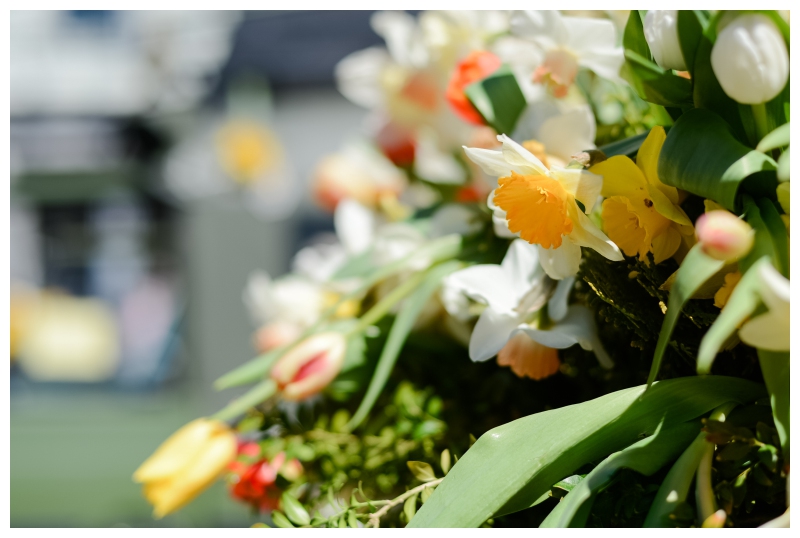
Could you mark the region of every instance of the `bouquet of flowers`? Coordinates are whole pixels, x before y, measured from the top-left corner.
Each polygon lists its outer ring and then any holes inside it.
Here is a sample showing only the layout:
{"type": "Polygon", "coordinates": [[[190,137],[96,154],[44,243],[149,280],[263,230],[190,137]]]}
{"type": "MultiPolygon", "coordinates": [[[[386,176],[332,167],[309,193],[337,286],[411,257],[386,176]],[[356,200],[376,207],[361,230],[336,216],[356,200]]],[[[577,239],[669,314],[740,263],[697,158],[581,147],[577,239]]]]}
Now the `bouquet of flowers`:
{"type": "Polygon", "coordinates": [[[267,524],[280,527],[677,526],[788,526],[789,412],[789,15],[773,11],[722,12],[660,11],[566,15],[553,11],[471,12],[376,13],[371,25],[387,44],[344,57],[335,70],[339,89],[350,100],[370,110],[367,140],[350,143],[318,164],[313,191],[321,204],[334,212],[335,231],[298,252],[289,276],[252,275],[243,299],[258,325],[254,340],[259,356],[217,380],[216,387],[253,386],[212,417],[198,419],[177,431],[133,474],[159,518],[179,509],[222,475],[233,497],[251,505],[267,524]]]}

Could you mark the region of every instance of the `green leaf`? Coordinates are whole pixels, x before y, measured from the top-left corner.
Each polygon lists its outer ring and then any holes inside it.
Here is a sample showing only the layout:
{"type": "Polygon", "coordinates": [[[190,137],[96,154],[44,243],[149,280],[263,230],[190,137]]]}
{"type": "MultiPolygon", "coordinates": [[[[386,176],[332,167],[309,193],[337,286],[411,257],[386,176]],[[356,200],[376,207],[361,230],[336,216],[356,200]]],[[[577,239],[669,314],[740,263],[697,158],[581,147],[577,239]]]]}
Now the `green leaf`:
{"type": "Polygon", "coordinates": [[[273,511],[271,515],[273,522],[277,527],[282,528],[294,528],[294,526],[282,513],[277,511],[273,511]]]}
{"type": "Polygon", "coordinates": [[[770,263],[770,256],[764,256],[757,261],[745,272],[731,294],[726,305],[712,325],[707,331],[700,344],[697,357],[697,374],[705,374],[709,372],[717,354],[727,340],[738,328],[756,309],[761,303],[759,291],[760,281],[759,269],[760,265],[770,263]]]}
{"type": "Polygon", "coordinates": [[[560,481],[553,485],[553,488],[560,489],[568,493],[572,491],[584,478],[580,475],[572,475],[560,481]]]}
{"type": "Polygon", "coordinates": [[[249,383],[264,377],[265,375],[283,354],[288,350],[288,346],[282,346],[266,353],[262,354],[243,365],[223,375],[214,382],[214,389],[221,390],[249,383]]]}
{"type": "Polygon", "coordinates": [[[425,462],[417,461],[408,461],[407,464],[408,468],[417,479],[423,482],[427,482],[437,479],[431,465],[425,462]]]}
{"type": "Polygon", "coordinates": [[[403,509],[407,520],[410,523],[416,513],[416,505],[418,494],[415,494],[405,500],[403,509]]]}
{"type": "Polygon", "coordinates": [[[430,487],[423,489],[420,495],[420,499],[423,504],[426,502],[433,492],[433,490],[436,488],[430,487]]]}
{"type": "Polygon", "coordinates": [[[678,10],[677,31],[680,43],[681,51],[689,73],[693,73],[695,59],[705,28],[708,23],[708,15],[706,12],[694,10],[678,10]]]}
{"type": "Polygon", "coordinates": [[[451,261],[430,268],[419,286],[404,302],[391,328],[366,393],[359,407],[347,426],[348,432],[357,427],[368,415],[390,375],[399,354],[407,338],[424,306],[439,286],[441,281],[445,276],[461,267],[461,262],[451,261]]]}
{"type": "Polygon", "coordinates": [[[658,339],[647,383],[649,387],[654,381],[659,371],[662,359],[671,338],[676,323],[685,304],[705,283],[724,267],[724,262],[711,258],[703,253],[702,246],[698,242],[687,254],[678,270],[670,291],[667,308],[658,339]]]}
{"type": "Polygon", "coordinates": [[[638,152],[639,149],[649,133],[649,131],[644,133],[608,144],[598,148],[601,151],[609,158],[617,155],[622,155],[634,158],[638,152]]]}
{"type": "Polygon", "coordinates": [[[784,182],[789,181],[790,177],[790,152],[787,147],[787,150],[780,156],[778,160],[778,164],[777,177],[780,182],[784,182]]]}
{"type": "Polygon", "coordinates": [[[355,512],[351,510],[347,512],[347,522],[350,528],[358,528],[358,523],[355,512]]]}
{"type": "Polygon", "coordinates": [[[737,195],[740,189],[750,193],[774,197],[777,182],[774,171],[778,166],[770,157],[749,148],[737,140],[727,123],[715,113],[700,108],[685,112],[670,129],[661,151],[658,164],[658,176],[664,183],[713,200],[735,213],[738,209],[737,195]]]}
{"type": "Polygon", "coordinates": [[[768,390],[776,427],[785,459],[788,464],[789,454],[790,427],[789,420],[790,375],[789,364],[790,356],[789,352],[775,352],[758,349],[758,355],[763,377],[768,390]]]}
{"type": "Polygon", "coordinates": [[[445,475],[449,471],[451,464],[450,450],[446,449],[442,451],[440,458],[440,465],[443,472],[445,475]]]}
{"type": "Polygon", "coordinates": [[[584,403],[531,415],[493,429],[484,434],[453,467],[418,513],[409,527],[477,527],[493,516],[506,514],[527,508],[551,488],[560,478],[571,475],[584,464],[601,459],[634,443],[643,437],[654,433],[661,422],[665,428],[691,420],[728,401],[750,402],[764,394],[763,386],[744,380],[719,376],[677,378],[656,383],[646,392],[643,386],[618,391],[584,403]]]}
{"type": "Polygon", "coordinates": [[[767,199],[762,198],[757,201],[760,216],[769,235],[769,238],[773,248],[773,264],[778,271],[782,273],[784,277],[789,278],[789,237],[785,226],[773,202],[767,199]]]}
{"type": "Polygon", "coordinates": [[[788,146],[790,142],[790,123],[785,123],[768,134],[758,143],[756,149],[761,152],[765,152],[788,146]]]}
{"type": "Polygon", "coordinates": [[[212,418],[222,421],[231,420],[244,413],[253,407],[260,404],[275,394],[277,387],[276,383],[272,379],[268,379],[258,384],[253,387],[243,395],[229,403],[226,407],[214,414],[212,418]]]}
{"type": "Polygon", "coordinates": [[[294,524],[302,526],[309,525],[311,520],[309,514],[300,502],[293,496],[287,492],[284,492],[281,498],[281,505],[287,516],[294,524]]]}
{"type": "Polygon", "coordinates": [[[625,63],[622,74],[631,84],[641,98],[652,103],[668,107],[677,107],[692,106],[692,85],[691,81],[675,74],[670,70],[663,69],[654,62],[645,38],[641,16],[635,12],[631,12],[623,36],[623,43],[625,58],[625,63]]]}
{"type": "Polygon", "coordinates": [[[652,475],[680,454],[692,440],[696,438],[701,428],[701,424],[695,420],[668,428],[659,427],[653,435],[635,443],[623,450],[610,455],[579,482],[545,519],[540,526],[544,528],[565,528],[570,526],[583,504],[591,500],[592,496],[601,491],[610,484],[616,472],[624,467],[648,476],[652,475]]]}
{"type": "Polygon", "coordinates": [[[493,127],[499,134],[506,134],[510,136],[527,103],[514,75],[509,67],[505,64],[486,78],[468,85],[465,89],[465,94],[489,126],[493,127]]]}

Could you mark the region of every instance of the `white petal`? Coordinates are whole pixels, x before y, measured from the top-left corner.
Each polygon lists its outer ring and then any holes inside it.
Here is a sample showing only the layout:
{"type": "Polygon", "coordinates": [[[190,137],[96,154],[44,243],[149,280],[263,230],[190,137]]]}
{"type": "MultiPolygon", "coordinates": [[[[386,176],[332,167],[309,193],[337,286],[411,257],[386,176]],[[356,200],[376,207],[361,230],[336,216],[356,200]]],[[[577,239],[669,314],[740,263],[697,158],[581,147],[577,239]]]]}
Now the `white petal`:
{"type": "Polygon", "coordinates": [[[790,328],[787,317],[775,315],[771,312],[768,312],[752,319],[745,323],[739,331],[739,337],[744,343],[757,348],[772,351],[790,351],[790,328]]]}
{"type": "Polygon", "coordinates": [[[372,29],[384,39],[393,60],[402,65],[409,65],[411,61],[411,53],[414,41],[416,24],[414,17],[406,12],[398,11],[385,11],[374,13],[370,22],[372,29]]]}
{"type": "Polygon", "coordinates": [[[624,258],[618,247],[598,228],[594,225],[588,217],[576,207],[569,213],[573,220],[573,230],[569,237],[579,245],[593,249],[603,256],[612,261],[620,261],[624,258]]]}
{"type": "Polygon", "coordinates": [[[518,167],[514,167],[505,161],[502,151],[479,148],[470,148],[462,146],[468,158],[478,165],[487,175],[494,177],[505,177],[510,176],[512,170],[518,173],[523,173],[518,167]]]}
{"type": "Polygon", "coordinates": [[[511,286],[506,272],[500,265],[488,264],[480,264],[453,273],[446,278],[447,285],[458,290],[472,299],[487,305],[491,308],[500,312],[511,313],[517,304],[516,290],[511,286]]]}
{"type": "Polygon", "coordinates": [[[432,183],[460,185],[466,181],[466,170],[455,158],[451,153],[442,150],[438,147],[435,135],[426,129],[421,132],[417,139],[414,163],[414,171],[416,175],[432,183]]]}
{"type": "Polygon", "coordinates": [[[587,212],[591,212],[602,190],[603,180],[602,176],[590,172],[586,170],[576,169],[551,167],[551,177],[557,179],[567,192],[571,194],[585,206],[587,212]]]}
{"type": "Polygon", "coordinates": [[[373,109],[381,105],[384,99],[384,90],[380,83],[381,71],[392,61],[386,49],[379,47],[371,47],[353,53],[347,56],[336,65],[334,72],[337,88],[346,98],[356,104],[369,109],[373,109]]]}
{"type": "MultiPolygon", "coordinates": [[[[529,102],[518,120],[511,138],[518,140],[528,140],[533,139],[540,141],[540,134],[542,125],[549,119],[561,114],[557,105],[552,98],[546,98],[540,100],[529,102]]],[[[550,148],[546,146],[546,150],[549,152],[550,148]]],[[[540,61],[530,70],[532,71],[540,61]]]]}
{"type": "Polygon", "coordinates": [[[512,34],[523,37],[534,41],[546,50],[566,43],[569,33],[565,23],[565,18],[558,11],[548,10],[528,10],[515,12],[512,16],[511,21],[512,34]]]}
{"type": "Polygon", "coordinates": [[[253,272],[249,275],[247,283],[242,296],[243,301],[254,323],[258,325],[261,325],[271,320],[275,313],[275,308],[272,287],[272,280],[268,273],[259,270],[253,272]]]}
{"type": "Polygon", "coordinates": [[[560,321],[566,316],[568,309],[568,304],[569,294],[575,282],[575,277],[568,277],[559,281],[553,294],[548,303],[548,314],[553,321],[560,321]]]}
{"type": "Polygon", "coordinates": [[[759,274],[761,278],[760,294],[764,302],[772,313],[783,316],[788,320],[789,316],[790,292],[790,287],[789,280],[784,277],[775,269],[771,263],[762,263],[759,268],[759,274]]]}
{"type": "Polygon", "coordinates": [[[624,61],[623,49],[616,44],[616,32],[612,21],[605,19],[593,19],[582,17],[564,17],[565,23],[569,30],[569,42],[568,47],[578,58],[579,65],[587,68],[604,78],[614,81],[620,82],[619,71],[624,61]]]}
{"type": "Polygon", "coordinates": [[[506,212],[504,211],[493,203],[493,199],[495,191],[493,189],[489,195],[487,202],[489,209],[492,210],[492,214],[493,230],[496,236],[502,238],[511,239],[519,236],[519,233],[512,233],[508,228],[508,221],[506,218],[506,212]]]}
{"type": "Polygon", "coordinates": [[[533,277],[539,267],[539,258],[537,250],[535,246],[521,239],[517,239],[512,242],[503,260],[501,265],[505,274],[505,279],[509,281],[510,287],[516,291],[517,298],[521,298],[528,291],[533,277]]]}
{"type": "Polygon", "coordinates": [[[577,274],[580,265],[581,255],[580,246],[572,242],[568,236],[562,236],[562,245],[555,249],[546,249],[538,245],[539,259],[540,263],[549,277],[556,280],[560,280],[577,274]]]}
{"type": "Polygon", "coordinates": [[[508,341],[513,330],[518,326],[519,322],[516,316],[498,313],[488,307],[478,319],[470,339],[469,354],[472,361],[481,362],[489,359],[496,355],[508,341]]]}
{"type": "Polygon", "coordinates": [[[350,254],[360,254],[368,249],[373,239],[376,225],[376,216],[372,210],[352,199],[344,199],[337,205],[334,215],[334,225],[338,239],[350,254]]]}
{"type": "Polygon", "coordinates": [[[514,167],[515,171],[521,170],[521,174],[535,174],[547,176],[549,171],[539,159],[526,149],[504,134],[501,134],[496,138],[503,143],[502,153],[505,161],[514,167]]]}
{"type": "Polygon", "coordinates": [[[562,159],[565,163],[569,162],[571,156],[579,152],[595,148],[594,142],[596,131],[596,124],[590,107],[586,105],[575,108],[565,113],[549,117],[541,124],[537,140],[543,144],[546,152],[562,159]]]}
{"type": "Polygon", "coordinates": [[[464,236],[469,236],[479,231],[484,227],[480,219],[476,218],[475,212],[463,204],[451,203],[441,206],[431,217],[429,234],[431,239],[453,234],[458,234],[464,236]]]}

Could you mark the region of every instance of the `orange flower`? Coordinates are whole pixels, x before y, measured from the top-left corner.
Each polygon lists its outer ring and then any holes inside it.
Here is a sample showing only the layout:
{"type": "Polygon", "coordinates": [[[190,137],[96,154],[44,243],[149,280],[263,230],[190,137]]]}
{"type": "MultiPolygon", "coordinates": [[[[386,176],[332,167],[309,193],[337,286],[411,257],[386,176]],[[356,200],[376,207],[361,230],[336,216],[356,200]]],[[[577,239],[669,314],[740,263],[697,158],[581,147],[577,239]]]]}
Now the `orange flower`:
{"type": "Polygon", "coordinates": [[[499,366],[509,366],[515,375],[521,378],[526,377],[536,380],[544,379],[558,372],[561,363],[559,359],[557,350],[543,345],[533,340],[527,334],[520,332],[511,338],[497,355],[497,361],[499,366]]]}
{"type": "Polygon", "coordinates": [[[464,91],[467,85],[487,77],[499,69],[503,62],[500,58],[488,51],[474,51],[458,63],[450,79],[446,92],[446,98],[457,115],[465,121],[478,125],[485,125],[484,120],[468,99],[464,91]]]}

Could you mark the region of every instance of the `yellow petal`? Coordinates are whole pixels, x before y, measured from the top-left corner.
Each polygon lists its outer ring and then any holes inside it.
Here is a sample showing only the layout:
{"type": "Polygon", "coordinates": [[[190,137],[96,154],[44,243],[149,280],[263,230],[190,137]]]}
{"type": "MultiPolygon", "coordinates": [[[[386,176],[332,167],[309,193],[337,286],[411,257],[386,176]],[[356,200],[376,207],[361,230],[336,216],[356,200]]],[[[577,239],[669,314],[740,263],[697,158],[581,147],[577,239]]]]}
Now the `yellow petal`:
{"type": "Polygon", "coordinates": [[[692,225],[691,221],[685,213],[682,208],[674,203],[660,190],[656,186],[648,185],[648,193],[656,211],[668,219],[683,225],[690,226],[692,225]]]}
{"type": "Polygon", "coordinates": [[[652,249],[655,263],[658,264],[667,259],[673,256],[678,249],[681,243],[681,235],[674,227],[670,227],[663,233],[653,238],[652,243],[652,249]]]}
{"type": "Polygon", "coordinates": [[[214,422],[204,418],[199,418],[187,424],[178,430],[160,445],[156,451],[134,472],[133,478],[135,482],[145,482],[161,480],[177,472],[202,449],[204,444],[220,427],[214,422]]]}
{"type": "Polygon", "coordinates": [[[640,192],[644,195],[647,191],[647,181],[639,168],[634,164],[632,160],[624,156],[615,156],[591,167],[588,171],[603,176],[603,183],[601,194],[607,198],[614,196],[632,196],[640,192]]]}
{"type": "Polygon", "coordinates": [[[666,138],[664,128],[660,126],[656,126],[651,131],[640,148],[637,155],[637,165],[643,173],[648,183],[653,186],[658,188],[673,204],[679,204],[679,199],[678,191],[675,187],[667,186],[661,182],[657,171],[659,155],[662,147],[666,138]]]}

